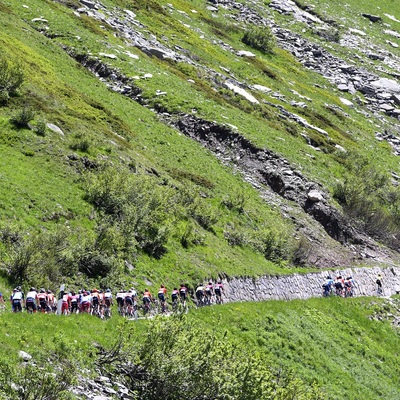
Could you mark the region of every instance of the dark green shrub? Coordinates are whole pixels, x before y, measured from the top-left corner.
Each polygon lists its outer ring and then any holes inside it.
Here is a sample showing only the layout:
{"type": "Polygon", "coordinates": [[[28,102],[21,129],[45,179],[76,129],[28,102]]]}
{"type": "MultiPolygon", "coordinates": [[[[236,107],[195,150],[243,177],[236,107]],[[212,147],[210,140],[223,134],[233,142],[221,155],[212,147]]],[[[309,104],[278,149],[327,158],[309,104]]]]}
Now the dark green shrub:
{"type": "Polygon", "coordinates": [[[84,153],[88,153],[90,148],[90,141],[86,139],[84,139],[80,141],[74,143],[69,146],[71,150],[78,151],[80,151],[84,153]]]}
{"type": "Polygon", "coordinates": [[[275,46],[276,41],[275,37],[269,27],[263,26],[251,26],[245,33],[242,39],[242,42],[253,48],[261,51],[265,53],[272,53],[275,46]]]}
{"type": "Polygon", "coordinates": [[[11,118],[11,122],[15,125],[20,128],[29,128],[29,122],[33,120],[35,116],[35,112],[28,106],[25,106],[19,111],[11,118]]]}
{"type": "Polygon", "coordinates": [[[36,125],[35,130],[36,134],[43,137],[46,135],[46,122],[44,121],[38,121],[36,125]]]}
{"type": "Polygon", "coordinates": [[[2,105],[6,105],[8,103],[10,96],[7,90],[3,89],[4,90],[0,90],[0,104],[2,105]]]}

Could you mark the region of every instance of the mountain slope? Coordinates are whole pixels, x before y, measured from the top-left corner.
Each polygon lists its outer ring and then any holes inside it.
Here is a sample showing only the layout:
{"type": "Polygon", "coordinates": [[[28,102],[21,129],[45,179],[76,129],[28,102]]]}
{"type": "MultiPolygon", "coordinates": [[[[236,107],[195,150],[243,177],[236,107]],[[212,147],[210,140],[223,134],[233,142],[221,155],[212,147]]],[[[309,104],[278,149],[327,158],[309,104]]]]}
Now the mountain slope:
{"type": "MultiPolygon", "coordinates": [[[[18,162],[8,146],[36,163],[30,169],[47,181],[42,171],[44,163],[57,164],[49,169],[60,170],[59,185],[73,191],[69,195],[52,184],[53,197],[48,195],[44,185],[26,181],[11,171],[4,175],[27,193],[25,201],[12,200],[15,194],[7,195],[9,203],[27,203],[15,213],[16,228],[4,222],[5,231],[19,231],[31,224],[40,234],[62,235],[78,256],[64,255],[66,269],[116,283],[124,270],[144,282],[164,280],[174,270],[190,279],[218,275],[256,275],[274,272],[286,266],[329,267],[369,262],[370,258],[390,262],[396,260],[397,236],[397,188],[390,180],[398,176],[398,162],[390,144],[375,139],[376,128],[390,139],[397,131],[394,107],[396,96],[371,86],[381,76],[395,75],[396,54],[384,58],[385,74],[379,58],[366,65],[362,54],[345,68],[346,45],[358,34],[328,18],[325,11],[294,3],[282,15],[275,9],[289,6],[283,2],[243,4],[226,1],[215,5],[204,2],[95,3],[89,2],[31,2],[25,5],[3,2],[2,56],[11,66],[19,65],[26,79],[17,94],[4,101],[1,109],[3,132],[2,137],[8,166],[18,162]],[[241,40],[253,24],[276,34],[277,44],[270,53],[250,47],[241,40]],[[106,200],[98,186],[112,190],[119,181],[106,183],[105,169],[125,181],[127,172],[135,175],[122,194],[115,191],[106,200]],[[16,129],[9,118],[25,106],[36,112],[30,129],[16,129]],[[335,88],[335,84],[353,74],[353,86],[335,88]],[[51,125],[43,137],[37,133],[42,120],[51,125]],[[328,33],[338,30],[339,42],[327,42],[328,33]],[[72,228],[71,234],[59,234],[62,224],[72,228]],[[145,222],[138,212],[140,208],[150,211],[145,222]],[[205,148],[182,136],[181,132],[201,143],[205,148]],[[140,193],[146,200],[130,203],[140,193]],[[158,188],[157,195],[148,190],[153,184],[158,188]],[[294,33],[280,27],[286,23],[294,33]],[[147,189],[138,188],[147,179],[147,189]],[[72,208],[71,195],[78,200],[72,208]],[[82,246],[81,235],[89,237],[82,246]],[[95,213],[89,214],[90,203],[95,213]]],[[[383,43],[372,22],[361,15],[359,19],[371,25],[373,49],[388,53],[393,44],[383,43]]],[[[16,278],[38,279],[37,283],[49,281],[32,271],[30,263],[16,278]]],[[[10,255],[5,264],[10,271],[16,262],[10,255]]],[[[4,218],[10,214],[8,202],[4,200],[4,218]]],[[[5,233],[5,252],[12,253],[5,233]]]]}

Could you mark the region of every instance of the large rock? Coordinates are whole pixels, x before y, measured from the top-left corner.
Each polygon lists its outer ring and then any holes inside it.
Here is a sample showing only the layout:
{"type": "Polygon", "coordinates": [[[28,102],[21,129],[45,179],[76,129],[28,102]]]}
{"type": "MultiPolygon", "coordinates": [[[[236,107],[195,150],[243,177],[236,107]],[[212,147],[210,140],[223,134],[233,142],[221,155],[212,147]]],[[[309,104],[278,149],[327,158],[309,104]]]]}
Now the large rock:
{"type": "Polygon", "coordinates": [[[316,190],[311,190],[310,192],[309,190],[308,196],[307,194],[308,199],[314,202],[318,202],[323,200],[324,199],[323,195],[320,191],[316,190]]]}
{"type": "Polygon", "coordinates": [[[226,87],[236,93],[242,96],[249,101],[254,104],[258,104],[259,102],[256,98],[245,90],[229,82],[225,82],[224,85],[226,87]]]}
{"type": "Polygon", "coordinates": [[[381,78],[377,80],[370,83],[370,85],[377,89],[382,90],[388,91],[392,93],[400,93],[400,84],[396,81],[392,79],[385,78],[381,78]]]}
{"type": "Polygon", "coordinates": [[[20,358],[22,358],[25,362],[26,360],[26,362],[31,360],[32,358],[32,356],[28,353],[24,351],[20,350],[18,354],[20,358]]]}

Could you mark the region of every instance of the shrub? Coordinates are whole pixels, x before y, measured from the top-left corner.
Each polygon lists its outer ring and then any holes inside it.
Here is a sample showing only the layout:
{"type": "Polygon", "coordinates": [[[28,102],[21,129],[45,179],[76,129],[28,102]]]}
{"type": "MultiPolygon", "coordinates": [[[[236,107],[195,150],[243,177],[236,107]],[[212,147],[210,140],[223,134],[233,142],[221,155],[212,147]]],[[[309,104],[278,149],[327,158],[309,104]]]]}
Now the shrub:
{"type": "Polygon", "coordinates": [[[263,26],[251,26],[245,33],[242,39],[242,42],[253,48],[261,51],[265,53],[272,53],[275,46],[275,41],[276,43],[275,37],[269,27],[263,26]]]}
{"type": "Polygon", "coordinates": [[[179,398],[190,399],[244,399],[248,400],[273,399],[322,399],[317,387],[307,388],[306,384],[285,371],[275,371],[268,361],[248,345],[245,349],[225,334],[218,334],[215,329],[205,332],[203,328],[188,322],[184,315],[151,322],[143,341],[132,342],[127,334],[109,349],[101,351],[97,363],[104,373],[118,374],[137,399],[158,400],[174,400],[179,398]]]}
{"type": "Polygon", "coordinates": [[[3,89],[1,90],[0,91],[0,104],[5,105],[8,103],[10,96],[7,90],[3,89]]]}
{"type": "Polygon", "coordinates": [[[8,97],[14,95],[19,88],[22,84],[24,80],[24,75],[20,66],[10,64],[4,57],[0,55],[0,91],[2,100],[8,100],[8,97]]]}
{"type": "Polygon", "coordinates": [[[84,153],[88,153],[90,148],[90,144],[89,140],[85,139],[82,140],[74,143],[69,146],[71,150],[78,151],[80,151],[84,153]]]}
{"type": "Polygon", "coordinates": [[[242,190],[238,191],[236,191],[230,192],[225,196],[221,202],[221,204],[226,206],[228,209],[232,210],[236,210],[240,213],[244,213],[245,206],[249,198],[249,196],[242,190]]]}
{"type": "MultiPolygon", "coordinates": [[[[89,175],[86,188],[87,193],[86,199],[95,206],[102,215],[108,218],[109,223],[126,238],[134,238],[133,245],[137,250],[141,250],[152,256],[159,258],[166,252],[165,245],[170,234],[170,227],[174,219],[173,212],[175,208],[173,194],[170,188],[160,185],[156,178],[144,175],[138,175],[130,174],[126,171],[106,167],[99,175],[89,175]]],[[[129,245],[124,250],[129,251],[129,245]]]]}
{"type": "Polygon", "coordinates": [[[71,387],[75,381],[74,375],[75,371],[74,365],[65,359],[57,359],[53,370],[47,362],[39,366],[35,364],[28,364],[19,366],[13,369],[9,365],[4,363],[0,364],[0,398],[4,398],[10,400],[67,400],[75,398],[70,392],[71,387]]]}
{"type": "Polygon", "coordinates": [[[377,169],[366,159],[362,156],[353,153],[346,155],[342,155],[342,161],[345,165],[347,171],[342,181],[337,183],[334,188],[334,198],[341,204],[346,215],[353,220],[353,223],[357,223],[370,235],[383,240],[390,245],[392,242],[393,235],[398,235],[400,231],[400,221],[399,217],[400,203],[400,190],[392,185],[387,173],[377,169]]]}
{"type": "Polygon", "coordinates": [[[33,120],[35,116],[35,112],[28,106],[25,106],[19,111],[11,118],[11,122],[15,125],[20,128],[29,128],[29,122],[33,120]]]}
{"type": "Polygon", "coordinates": [[[41,120],[42,121],[38,121],[35,128],[35,131],[37,135],[44,137],[46,133],[46,122],[41,120]]]}
{"type": "Polygon", "coordinates": [[[334,28],[330,27],[328,28],[319,28],[314,30],[313,32],[317,35],[328,41],[332,42],[339,43],[340,39],[340,31],[334,28]]]}
{"type": "Polygon", "coordinates": [[[61,226],[57,231],[53,232],[42,231],[35,233],[20,235],[17,241],[6,241],[6,255],[2,260],[10,277],[15,284],[22,284],[27,281],[32,285],[41,287],[46,287],[60,284],[66,275],[70,276],[74,271],[72,267],[74,258],[75,257],[69,230],[61,226]]]}

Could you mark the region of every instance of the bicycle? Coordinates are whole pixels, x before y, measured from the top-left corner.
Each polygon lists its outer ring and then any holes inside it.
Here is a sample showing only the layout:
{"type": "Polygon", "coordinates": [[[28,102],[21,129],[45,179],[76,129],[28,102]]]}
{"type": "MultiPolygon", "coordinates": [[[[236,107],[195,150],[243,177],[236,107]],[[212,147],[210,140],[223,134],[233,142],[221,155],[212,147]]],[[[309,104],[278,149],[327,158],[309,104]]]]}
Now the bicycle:
{"type": "Polygon", "coordinates": [[[125,315],[125,316],[137,319],[138,317],[137,306],[136,302],[132,305],[133,304],[129,304],[126,306],[125,315]]]}
{"type": "Polygon", "coordinates": [[[329,296],[333,295],[333,290],[332,285],[327,285],[325,284],[321,287],[323,287],[323,297],[329,297],[329,296]]]}
{"type": "Polygon", "coordinates": [[[109,306],[105,305],[104,310],[104,319],[108,319],[111,318],[111,308],[109,306]]]}
{"type": "Polygon", "coordinates": [[[173,312],[177,312],[179,309],[179,303],[178,298],[174,298],[172,302],[172,310],[173,312]]]}
{"type": "Polygon", "coordinates": [[[28,314],[33,314],[35,309],[33,303],[31,302],[27,302],[25,307],[28,314]]]}

